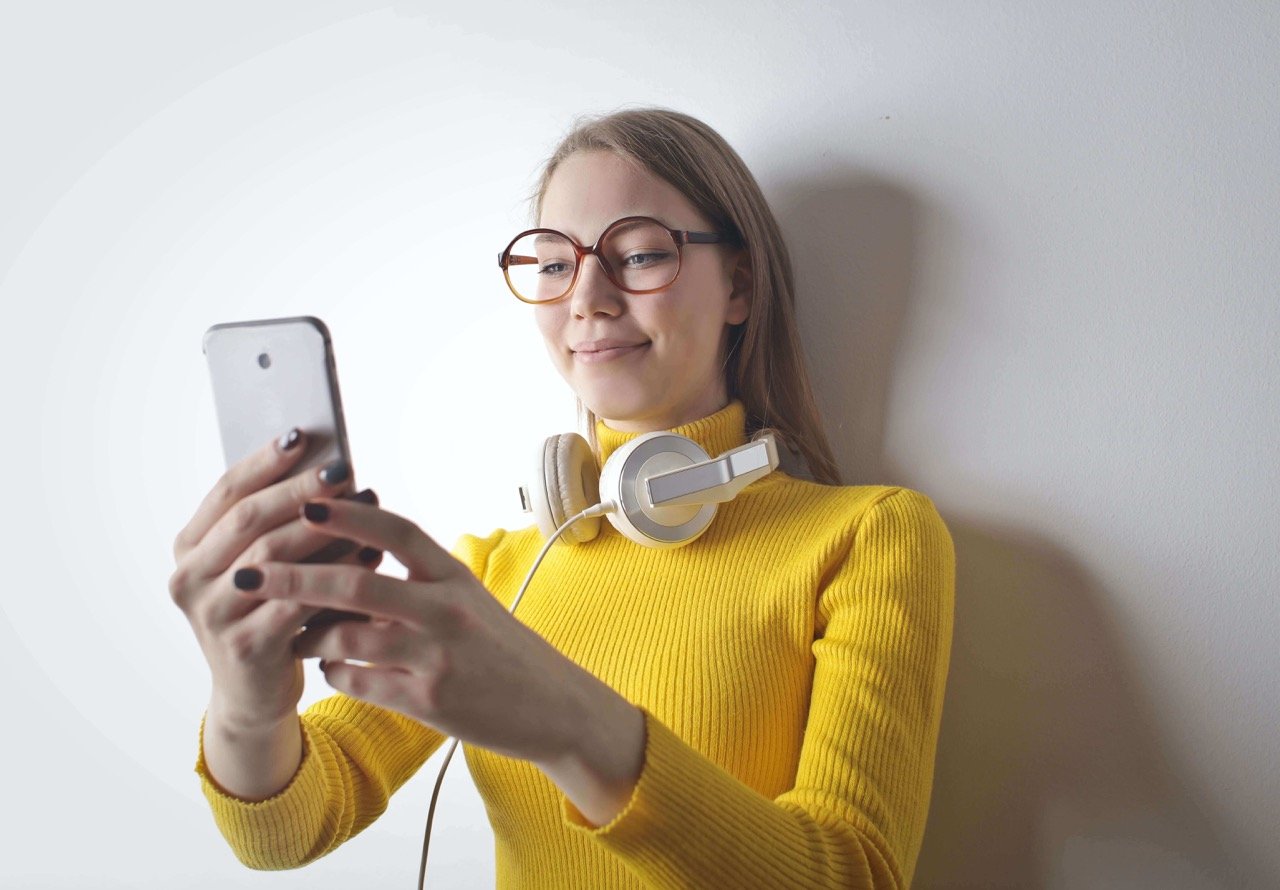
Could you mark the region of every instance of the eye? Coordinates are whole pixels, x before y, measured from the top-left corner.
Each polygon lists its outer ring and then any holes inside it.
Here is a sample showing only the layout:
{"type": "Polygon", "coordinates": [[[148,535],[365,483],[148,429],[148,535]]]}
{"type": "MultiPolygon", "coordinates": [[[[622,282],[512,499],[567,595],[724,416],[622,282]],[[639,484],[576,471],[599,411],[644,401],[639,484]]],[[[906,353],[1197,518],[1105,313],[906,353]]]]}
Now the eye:
{"type": "Polygon", "coordinates": [[[632,269],[643,268],[660,263],[671,258],[671,254],[664,251],[654,251],[631,254],[623,260],[623,266],[632,269]]]}
{"type": "Polygon", "coordinates": [[[560,261],[552,261],[541,264],[538,271],[538,275],[555,276],[567,274],[572,268],[570,264],[560,261]]]}

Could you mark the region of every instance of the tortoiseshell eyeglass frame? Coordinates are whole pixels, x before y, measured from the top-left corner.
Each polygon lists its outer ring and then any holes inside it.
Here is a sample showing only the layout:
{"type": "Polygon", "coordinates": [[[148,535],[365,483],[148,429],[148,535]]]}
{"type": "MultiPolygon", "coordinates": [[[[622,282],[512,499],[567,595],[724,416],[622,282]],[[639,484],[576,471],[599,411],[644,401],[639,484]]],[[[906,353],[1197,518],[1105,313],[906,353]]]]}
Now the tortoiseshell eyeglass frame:
{"type": "Polygon", "coordinates": [[[683,262],[683,245],[690,244],[730,243],[735,239],[718,232],[702,232],[672,229],[658,220],[643,216],[629,216],[610,223],[591,247],[585,247],[557,230],[546,228],[534,228],[517,234],[498,256],[498,262],[510,290],[522,302],[533,305],[545,305],[555,303],[568,297],[576,286],[585,258],[591,255],[596,256],[610,282],[625,292],[633,294],[648,294],[660,292],[672,286],[678,278],[683,262]],[[639,290],[629,288],[618,280],[600,248],[612,231],[621,226],[638,222],[652,223],[670,234],[677,248],[677,269],[671,281],[661,287],[639,290]],[[509,266],[537,264],[537,257],[510,254],[512,249],[522,238],[543,233],[555,235],[565,239],[574,249],[576,256],[573,276],[564,293],[556,298],[545,300],[528,299],[520,294],[510,278],[509,266]]]}

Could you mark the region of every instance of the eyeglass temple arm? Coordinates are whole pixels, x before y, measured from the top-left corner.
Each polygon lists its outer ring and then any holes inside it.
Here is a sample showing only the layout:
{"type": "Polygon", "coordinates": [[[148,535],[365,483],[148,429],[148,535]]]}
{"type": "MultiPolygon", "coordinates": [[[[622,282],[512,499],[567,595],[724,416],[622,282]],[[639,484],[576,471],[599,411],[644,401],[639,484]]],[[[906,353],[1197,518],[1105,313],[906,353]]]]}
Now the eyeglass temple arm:
{"type": "Polygon", "coordinates": [[[532,257],[513,254],[506,257],[506,262],[504,265],[504,252],[500,252],[498,256],[498,264],[500,268],[505,268],[512,265],[525,265],[536,264],[538,261],[536,257],[532,257]]]}
{"type": "Polygon", "coordinates": [[[724,236],[719,233],[707,232],[677,231],[676,234],[680,242],[685,244],[692,243],[718,243],[726,240],[724,236]]]}

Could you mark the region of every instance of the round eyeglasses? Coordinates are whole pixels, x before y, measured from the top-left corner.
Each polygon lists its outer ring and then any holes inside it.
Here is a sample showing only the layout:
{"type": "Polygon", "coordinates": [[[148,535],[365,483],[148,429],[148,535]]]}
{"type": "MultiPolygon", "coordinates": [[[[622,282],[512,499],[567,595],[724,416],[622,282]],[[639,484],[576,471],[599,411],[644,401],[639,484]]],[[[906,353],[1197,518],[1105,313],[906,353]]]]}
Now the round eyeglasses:
{"type": "Polygon", "coordinates": [[[499,255],[498,261],[511,291],[521,301],[533,304],[549,303],[567,297],[577,282],[583,261],[591,254],[597,257],[609,281],[628,294],[646,294],[661,291],[673,284],[681,269],[683,245],[728,242],[727,236],[714,232],[698,232],[672,229],[649,217],[634,216],[620,219],[608,225],[593,247],[583,247],[559,231],[543,228],[532,229],[518,234],[499,255]]]}

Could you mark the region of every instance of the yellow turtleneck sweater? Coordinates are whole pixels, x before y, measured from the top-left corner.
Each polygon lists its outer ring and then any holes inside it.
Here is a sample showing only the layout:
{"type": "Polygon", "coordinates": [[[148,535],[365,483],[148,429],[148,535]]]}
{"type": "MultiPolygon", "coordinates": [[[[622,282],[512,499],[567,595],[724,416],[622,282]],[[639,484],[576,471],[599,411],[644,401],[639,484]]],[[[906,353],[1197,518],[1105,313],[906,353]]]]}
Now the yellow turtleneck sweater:
{"type": "MultiPolygon", "coordinates": [[[[907,887],[911,880],[926,821],[953,624],[955,551],[948,530],[929,498],[912,490],[885,486],[822,486],[775,471],[721,506],[706,533],[681,549],[653,549],[634,544],[604,522],[594,542],[552,545],[515,616],[643,711],[647,730],[644,767],[630,801],[611,823],[595,828],[533,764],[464,744],[462,749],[494,829],[498,888],[820,888],[907,887]]],[[[376,820],[393,794],[442,743],[444,735],[412,718],[339,694],[311,705],[301,716],[305,749],[297,774],[279,794],[262,802],[243,802],[214,784],[200,752],[196,767],[217,824],[240,861],[254,868],[291,868],[328,853],[376,820]]],[[[454,552],[508,608],[543,541],[533,527],[460,538],[454,552]]],[[[673,430],[695,440],[713,457],[746,441],[743,405],[735,400],[717,413],[673,430]]],[[[598,424],[601,462],[633,436],[598,424]]]]}

